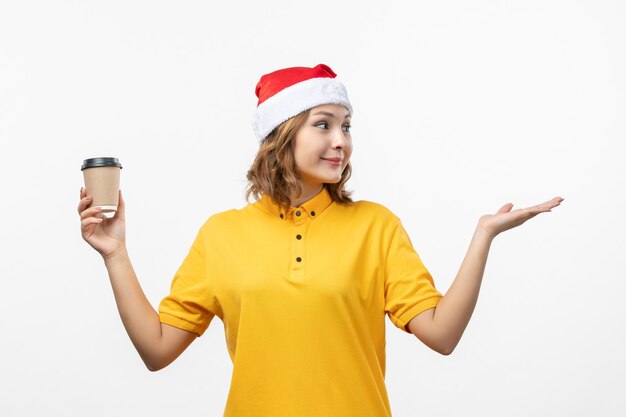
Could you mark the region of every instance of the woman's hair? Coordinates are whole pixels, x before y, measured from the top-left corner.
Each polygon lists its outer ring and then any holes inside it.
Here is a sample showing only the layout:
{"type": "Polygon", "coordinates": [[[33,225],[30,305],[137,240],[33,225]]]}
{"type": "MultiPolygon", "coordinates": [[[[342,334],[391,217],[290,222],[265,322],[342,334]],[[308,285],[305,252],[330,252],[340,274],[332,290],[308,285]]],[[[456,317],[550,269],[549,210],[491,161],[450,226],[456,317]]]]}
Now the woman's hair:
{"type": "MultiPolygon", "coordinates": [[[[285,121],[273,130],[261,143],[254,161],[247,173],[248,184],[245,194],[245,199],[248,200],[251,193],[258,201],[264,193],[273,200],[285,211],[289,209],[291,202],[290,195],[301,195],[302,189],[302,178],[296,167],[294,154],[296,133],[307,119],[310,109],[285,121]]],[[[335,202],[342,204],[348,204],[354,202],[351,198],[352,191],[345,190],[345,184],[351,176],[351,165],[349,161],[342,174],[340,181],[336,183],[323,183],[330,195],[335,202]]]]}

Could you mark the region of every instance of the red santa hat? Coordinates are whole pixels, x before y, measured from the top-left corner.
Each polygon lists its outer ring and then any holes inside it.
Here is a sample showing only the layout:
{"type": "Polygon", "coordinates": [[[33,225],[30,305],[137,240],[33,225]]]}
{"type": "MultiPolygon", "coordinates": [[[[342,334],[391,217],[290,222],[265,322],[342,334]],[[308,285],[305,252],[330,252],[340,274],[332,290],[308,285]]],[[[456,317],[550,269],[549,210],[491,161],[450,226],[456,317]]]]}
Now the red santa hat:
{"type": "Polygon", "coordinates": [[[324,64],[319,64],[314,67],[293,67],[281,69],[262,76],[256,86],[255,93],[259,100],[253,117],[252,126],[256,136],[260,142],[278,126],[285,121],[313,107],[324,104],[340,104],[346,107],[352,116],[353,110],[348,98],[346,89],[342,83],[335,79],[336,73],[328,66],[324,64]]]}

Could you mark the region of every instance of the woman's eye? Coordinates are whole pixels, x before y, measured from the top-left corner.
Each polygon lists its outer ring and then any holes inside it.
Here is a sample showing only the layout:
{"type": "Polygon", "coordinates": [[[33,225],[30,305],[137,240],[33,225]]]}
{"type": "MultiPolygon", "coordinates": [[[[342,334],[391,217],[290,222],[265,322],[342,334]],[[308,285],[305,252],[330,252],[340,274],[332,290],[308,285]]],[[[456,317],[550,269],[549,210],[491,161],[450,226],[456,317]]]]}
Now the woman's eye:
{"type": "MultiPolygon", "coordinates": [[[[326,129],[327,127],[328,129],[328,123],[326,122],[321,122],[319,123],[314,126],[319,127],[326,129]]],[[[350,123],[349,125],[344,125],[343,127],[345,132],[349,132],[351,128],[351,127],[350,123]]]]}

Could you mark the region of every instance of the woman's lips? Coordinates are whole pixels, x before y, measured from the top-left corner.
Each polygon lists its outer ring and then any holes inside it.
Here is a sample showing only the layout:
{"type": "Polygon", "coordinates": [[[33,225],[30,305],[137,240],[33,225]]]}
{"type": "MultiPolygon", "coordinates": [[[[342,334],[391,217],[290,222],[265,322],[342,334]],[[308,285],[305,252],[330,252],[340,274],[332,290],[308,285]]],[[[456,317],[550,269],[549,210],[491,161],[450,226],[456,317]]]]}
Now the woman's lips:
{"type": "Polygon", "coordinates": [[[342,160],[338,159],[330,159],[320,158],[322,159],[333,165],[338,166],[340,166],[342,164],[342,160]]]}

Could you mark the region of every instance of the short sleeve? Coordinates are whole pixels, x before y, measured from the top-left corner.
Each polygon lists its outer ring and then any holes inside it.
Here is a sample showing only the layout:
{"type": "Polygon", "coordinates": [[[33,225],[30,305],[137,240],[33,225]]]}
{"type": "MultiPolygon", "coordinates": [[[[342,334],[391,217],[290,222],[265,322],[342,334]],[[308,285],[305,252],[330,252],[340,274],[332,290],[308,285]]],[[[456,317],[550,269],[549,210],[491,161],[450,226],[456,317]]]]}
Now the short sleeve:
{"type": "Polygon", "coordinates": [[[175,274],[171,284],[170,294],[163,298],[159,306],[159,317],[161,322],[185,330],[197,333],[198,337],[202,335],[215,315],[215,309],[211,307],[213,299],[208,273],[206,247],[201,227],[187,255],[175,274]]]}
{"type": "Polygon", "coordinates": [[[399,328],[405,332],[410,333],[406,326],[410,320],[425,310],[435,307],[443,296],[435,287],[433,279],[421,260],[399,218],[391,238],[386,260],[385,271],[385,311],[389,316],[390,320],[399,328]]]}

